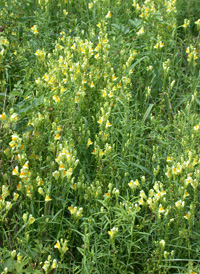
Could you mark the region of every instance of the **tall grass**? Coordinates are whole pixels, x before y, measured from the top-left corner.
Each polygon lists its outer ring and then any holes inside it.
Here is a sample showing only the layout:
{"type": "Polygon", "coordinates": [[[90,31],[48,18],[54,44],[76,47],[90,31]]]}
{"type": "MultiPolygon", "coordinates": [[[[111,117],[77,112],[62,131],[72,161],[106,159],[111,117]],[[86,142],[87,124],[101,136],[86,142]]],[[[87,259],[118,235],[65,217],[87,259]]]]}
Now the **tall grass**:
{"type": "Polygon", "coordinates": [[[98,1],[44,0],[7,2],[3,0],[1,5],[0,20],[3,30],[0,34],[0,182],[1,186],[0,203],[0,273],[7,273],[156,273],[200,273],[199,248],[199,149],[200,127],[199,110],[199,36],[200,24],[197,1],[129,1],[116,1],[108,0],[98,1]]]}

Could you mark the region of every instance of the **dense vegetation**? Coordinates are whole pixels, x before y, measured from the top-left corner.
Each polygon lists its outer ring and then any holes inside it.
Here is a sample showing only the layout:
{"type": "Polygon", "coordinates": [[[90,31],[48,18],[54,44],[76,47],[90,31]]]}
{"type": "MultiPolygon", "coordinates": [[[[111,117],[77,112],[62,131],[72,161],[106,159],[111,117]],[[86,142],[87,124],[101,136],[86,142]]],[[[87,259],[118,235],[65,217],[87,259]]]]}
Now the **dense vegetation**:
{"type": "Polygon", "coordinates": [[[95,273],[129,273],[133,274],[200,273],[200,210],[199,206],[200,154],[200,122],[199,109],[200,65],[199,61],[200,41],[200,8],[198,0],[90,0],[15,0],[9,1],[1,0],[0,7],[0,211],[0,273],[95,273]]]}

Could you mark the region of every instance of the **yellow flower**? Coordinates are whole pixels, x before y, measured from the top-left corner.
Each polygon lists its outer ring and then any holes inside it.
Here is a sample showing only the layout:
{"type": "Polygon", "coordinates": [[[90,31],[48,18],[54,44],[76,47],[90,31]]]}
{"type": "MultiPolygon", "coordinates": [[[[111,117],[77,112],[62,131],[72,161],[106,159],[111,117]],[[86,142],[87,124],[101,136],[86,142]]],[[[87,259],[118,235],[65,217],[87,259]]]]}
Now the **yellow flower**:
{"type": "Polygon", "coordinates": [[[53,269],[55,269],[57,265],[57,263],[56,259],[54,259],[51,267],[53,269]]]}
{"type": "Polygon", "coordinates": [[[29,218],[29,223],[32,224],[35,222],[35,219],[30,213],[29,218]]]}
{"type": "Polygon", "coordinates": [[[13,195],[14,196],[13,199],[15,202],[18,198],[19,196],[20,195],[14,192],[13,195]]]}
{"type": "Polygon", "coordinates": [[[60,102],[60,98],[56,95],[54,95],[53,98],[54,101],[59,102],[60,102]]]}
{"type": "Polygon", "coordinates": [[[111,124],[108,120],[106,123],[106,128],[111,127],[111,124]]]}
{"type": "Polygon", "coordinates": [[[111,18],[111,12],[109,11],[106,16],[106,18],[111,18]]]}
{"type": "Polygon", "coordinates": [[[138,36],[142,34],[144,34],[144,28],[142,27],[137,33],[138,36]]]}
{"type": "Polygon", "coordinates": [[[18,184],[17,186],[17,190],[20,191],[21,191],[21,184],[18,184]]]}
{"type": "Polygon", "coordinates": [[[62,164],[59,166],[59,170],[65,170],[65,168],[64,164],[62,164]]]}
{"type": "Polygon", "coordinates": [[[22,261],[22,256],[19,252],[17,255],[17,261],[20,262],[22,261]]]}
{"type": "Polygon", "coordinates": [[[68,13],[64,8],[63,13],[64,15],[68,15],[68,13]]]}
{"type": "Polygon", "coordinates": [[[55,249],[56,247],[59,251],[61,247],[59,242],[58,240],[54,247],[55,249]]]}
{"type": "Polygon", "coordinates": [[[19,172],[18,171],[18,166],[16,166],[13,171],[12,174],[18,176],[19,172]]]}
{"type": "Polygon", "coordinates": [[[196,22],[195,20],[195,24],[200,25],[200,20],[199,18],[196,22]]]}
{"type": "Polygon", "coordinates": [[[54,139],[57,140],[61,138],[60,134],[58,133],[57,133],[54,139]]]}
{"type": "Polygon", "coordinates": [[[109,231],[108,230],[108,234],[109,234],[111,239],[113,239],[113,238],[118,232],[118,228],[114,227],[109,231]]]}
{"type": "Polygon", "coordinates": [[[164,43],[162,42],[160,42],[160,47],[161,49],[164,45],[164,43]]]}
{"type": "Polygon", "coordinates": [[[5,120],[6,120],[6,116],[5,113],[3,113],[0,115],[0,119],[5,120]]]}
{"type": "Polygon", "coordinates": [[[139,202],[139,205],[143,205],[144,203],[144,202],[143,198],[140,198],[138,202],[139,202]]]}
{"type": "Polygon", "coordinates": [[[58,180],[60,175],[59,170],[58,172],[57,170],[52,173],[52,174],[55,179],[58,180]]]}
{"type": "Polygon", "coordinates": [[[194,126],[194,130],[197,131],[199,130],[199,125],[195,125],[197,126],[194,126]]]}
{"type": "Polygon", "coordinates": [[[159,213],[163,213],[164,212],[164,208],[160,203],[159,208],[159,213]]]}
{"type": "Polygon", "coordinates": [[[191,215],[191,213],[190,212],[186,213],[187,214],[183,217],[187,220],[189,220],[189,219],[191,215]]]}
{"type": "Polygon", "coordinates": [[[41,195],[43,195],[43,188],[41,187],[38,188],[38,193],[41,195]]]}
{"type": "Polygon", "coordinates": [[[48,270],[50,263],[49,261],[45,261],[43,267],[42,267],[44,270],[46,274],[47,269],[48,270]]]}
{"type": "Polygon", "coordinates": [[[112,239],[113,235],[113,231],[112,230],[107,233],[109,234],[112,239]]]}
{"type": "Polygon", "coordinates": [[[98,123],[101,124],[102,124],[103,120],[102,116],[100,119],[99,117],[98,123]]]}
{"type": "Polygon", "coordinates": [[[37,33],[38,35],[37,25],[33,25],[35,26],[31,27],[32,32],[36,35],[37,33]]]}
{"type": "Polygon", "coordinates": [[[158,44],[157,42],[154,46],[155,49],[158,49],[158,44]]]}
{"type": "Polygon", "coordinates": [[[29,168],[28,161],[24,164],[23,169],[28,169],[29,168]]]}
{"type": "Polygon", "coordinates": [[[52,200],[49,196],[46,196],[45,198],[45,202],[48,202],[52,200]]]}
{"type": "Polygon", "coordinates": [[[92,88],[95,87],[94,83],[92,82],[90,87],[92,88]]]}
{"type": "Polygon", "coordinates": [[[89,139],[87,145],[88,146],[92,145],[93,142],[89,139]]]}
{"type": "Polygon", "coordinates": [[[185,203],[186,202],[180,200],[176,202],[175,205],[177,208],[184,207],[185,203]]]}

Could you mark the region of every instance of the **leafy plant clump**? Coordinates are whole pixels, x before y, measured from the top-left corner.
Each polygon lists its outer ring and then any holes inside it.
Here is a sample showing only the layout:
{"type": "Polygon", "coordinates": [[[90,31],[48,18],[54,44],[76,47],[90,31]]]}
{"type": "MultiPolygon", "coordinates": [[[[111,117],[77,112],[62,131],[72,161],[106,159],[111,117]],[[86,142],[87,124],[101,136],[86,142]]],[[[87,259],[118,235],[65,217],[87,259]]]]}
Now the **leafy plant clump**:
{"type": "Polygon", "coordinates": [[[0,273],[7,273],[138,273],[186,273],[191,274],[200,273],[199,246],[199,202],[200,156],[199,80],[200,20],[197,12],[198,6],[195,0],[187,2],[188,8],[182,8],[185,0],[140,0],[115,1],[109,0],[74,1],[62,0],[7,1],[2,0],[0,12],[0,212],[0,273]]]}

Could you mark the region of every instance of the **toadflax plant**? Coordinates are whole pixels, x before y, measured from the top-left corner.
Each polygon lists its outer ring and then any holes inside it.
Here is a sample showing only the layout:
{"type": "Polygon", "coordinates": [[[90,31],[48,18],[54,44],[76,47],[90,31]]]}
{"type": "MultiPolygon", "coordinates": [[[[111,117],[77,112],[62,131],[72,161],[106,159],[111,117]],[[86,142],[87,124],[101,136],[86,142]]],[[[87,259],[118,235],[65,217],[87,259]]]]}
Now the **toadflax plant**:
{"type": "Polygon", "coordinates": [[[180,4],[185,1],[140,0],[116,1],[108,0],[98,1],[44,0],[7,2],[3,0],[0,15],[0,25],[5,26],[0,33],[0,214],[0,273],[7,273],[150,273],[199,273],[199,209],[198,205],[199,177],[199,94],[199,18],[181,15],[180,4]]]}

